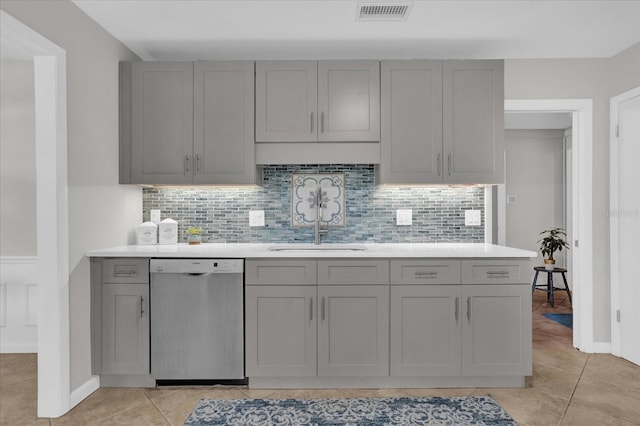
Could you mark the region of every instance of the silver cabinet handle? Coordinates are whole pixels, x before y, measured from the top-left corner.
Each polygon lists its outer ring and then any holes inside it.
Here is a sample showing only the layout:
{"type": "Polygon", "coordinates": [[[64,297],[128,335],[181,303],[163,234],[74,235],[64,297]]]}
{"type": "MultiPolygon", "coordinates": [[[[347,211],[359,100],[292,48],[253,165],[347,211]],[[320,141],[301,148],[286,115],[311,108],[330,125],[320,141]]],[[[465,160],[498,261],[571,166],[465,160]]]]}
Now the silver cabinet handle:
{"type": "Polygon", "coordinates": [[[451,176],[452,157],[452,155],[450,152],[448,155],[448,175],[451,176]]]}
{"type": "Polygon", "coordinates": [[[467,317],[468,323],[470,326],[471,320],[471,298],[469,297],[467,297],[467,317]]]}
{"type": "Polygon", "coordinates": [[[312,133],[313,135],[314,129],[314,112],[311,112],[310,117],[310,133],[312,133]]]}
{"type": "Polygon", "coordinates": [[[437,155],[437,176],[441,176],[441,155],[439,152],[437,155]]]}
{"type": "Polygon", "coordinates": [[[324,118],[325,114],[323,111],[321,114],[321,133],[324,133],[324,118]]]}
{"type": "Polygon", "coordinates": [[[487,271],[486,274],[488,276],[497,276],[504,277],[509,275],[509,271],[487,271]]]}
{"type": "Polygon", "coordinates": [[[455,300],[455,316],[456,324],[458,324],[459,320],[459,297],[456,297],[455,300]]]}
{"type": "Polygon", "coordinates": [[[324,296],[321,300],[321,321],[324,321],[325,319],[325,300],[324,296]]]}
{"type": "Polygon", "coordinates": [[[422,272],[415,272],[414,274],[415,278],[419,278],[430,279],[437,277],[438,273],[439,272],[431,271],[426,271],[422,272]]]}
{"type": "Polygon", "coordinates": [[[190,160],[188,155],[185,155],[184,162],[185,176],[190,170],[190,160]]]}
{"type": "Polygon", "coordinates": [[[310,298],[309,306],[310,316],[309,320],[312,321],[313,321],[313,298],[310,298]]]}
{"type": "Polygon", "coordinates": [[[113,273],[113,277],[115,278],[122,277],[132,277],[136,275],[138,271],[134,270],[118,270],[113,273]]]}
{"type": "Polygon", "coordinates": [[[196,162],[196,174],[198,174],[200,170],[200,156],[198,155],[197,154],[195,158],[196,162]]]}
{"type": "Polygon", "coordinates": [[[143,317],[145,311],[144,310],[143,302],[144,304],[144,299],[141,295],[140,297],[140,318],[144,318],[143,317]]]}

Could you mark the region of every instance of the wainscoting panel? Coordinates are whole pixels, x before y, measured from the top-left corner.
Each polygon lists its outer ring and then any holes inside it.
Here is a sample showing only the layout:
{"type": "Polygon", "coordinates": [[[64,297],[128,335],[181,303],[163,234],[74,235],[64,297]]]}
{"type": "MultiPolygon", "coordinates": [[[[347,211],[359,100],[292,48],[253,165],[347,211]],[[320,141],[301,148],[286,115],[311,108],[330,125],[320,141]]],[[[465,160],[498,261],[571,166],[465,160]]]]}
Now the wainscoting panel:
{"type": "Polygon", "coordinates": [[[0,257],[0,353],[28,353],[37,352],[37,318],[38,314],[37,257],[0,257]]]}

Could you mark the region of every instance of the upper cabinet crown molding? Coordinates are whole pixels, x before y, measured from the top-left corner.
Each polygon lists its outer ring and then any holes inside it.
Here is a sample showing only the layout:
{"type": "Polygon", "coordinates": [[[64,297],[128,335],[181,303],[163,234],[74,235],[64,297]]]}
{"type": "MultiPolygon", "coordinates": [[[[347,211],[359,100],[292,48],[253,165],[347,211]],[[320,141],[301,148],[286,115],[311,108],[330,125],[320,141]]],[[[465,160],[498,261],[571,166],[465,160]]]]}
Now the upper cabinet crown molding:
{"type": "Polygon", "coordinates": [[[146,184],[252,184],[256,182],[256,172],[254,156],[254,61],[199,61],[195,62],[143,62],[121,63],[120,67],[121,183],[146,184]]]}
{"type": "Polygon", "coordinates": [[[340,61],[260,61],[256,63],[256,142],[378,142],[380,138],[379,117],[379,61],[375,60],[340,61]]]}
{"type": "Polygon", "coordinates": [[[489,184],[504,182],[504,66],[501,60],[416,60],[412,61],[381,61],[381,90],[382,122],[380,182],[387,184],[489,184]]]}

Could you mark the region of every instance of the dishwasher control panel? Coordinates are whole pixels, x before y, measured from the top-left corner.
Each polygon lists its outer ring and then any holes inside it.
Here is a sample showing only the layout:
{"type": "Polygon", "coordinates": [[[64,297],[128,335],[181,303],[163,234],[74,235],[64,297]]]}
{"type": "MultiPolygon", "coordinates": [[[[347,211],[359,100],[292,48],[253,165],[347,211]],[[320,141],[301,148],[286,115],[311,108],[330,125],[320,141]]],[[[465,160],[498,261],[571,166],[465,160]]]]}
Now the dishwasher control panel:
{"type": "Polygon", "coordinates": [[[201,259],[151,259],[150,264],[150,273],[172,273],[199,274],[210,273],[214,274],[219,273],[244,273],[244,259],[209,259],[203,258],[201,259]]]}

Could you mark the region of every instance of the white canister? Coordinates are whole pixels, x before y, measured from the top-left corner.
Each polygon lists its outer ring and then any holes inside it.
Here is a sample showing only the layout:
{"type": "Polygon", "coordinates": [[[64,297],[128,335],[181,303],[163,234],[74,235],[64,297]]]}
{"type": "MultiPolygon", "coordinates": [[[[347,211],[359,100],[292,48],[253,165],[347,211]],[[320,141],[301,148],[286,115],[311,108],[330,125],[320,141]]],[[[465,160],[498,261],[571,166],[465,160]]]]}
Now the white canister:
{"type": "Polygon", "coordinates": [[[144,245],[157,244],[157,225],[150,221],[148,221],[138,225],[136,232],[137,236],[137,245],[144,245]]]}
{"type": "Polygon", "coordinates": [[[160,222],[159,227],[159,244],[177,244],[178,240],[178,222],[170,218],[166,218],[160,222]]]}

